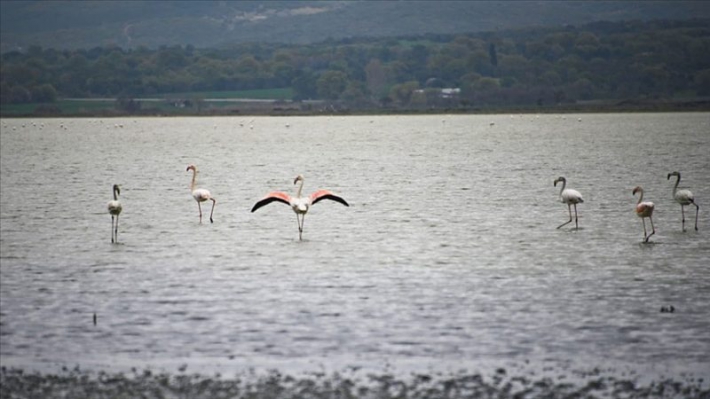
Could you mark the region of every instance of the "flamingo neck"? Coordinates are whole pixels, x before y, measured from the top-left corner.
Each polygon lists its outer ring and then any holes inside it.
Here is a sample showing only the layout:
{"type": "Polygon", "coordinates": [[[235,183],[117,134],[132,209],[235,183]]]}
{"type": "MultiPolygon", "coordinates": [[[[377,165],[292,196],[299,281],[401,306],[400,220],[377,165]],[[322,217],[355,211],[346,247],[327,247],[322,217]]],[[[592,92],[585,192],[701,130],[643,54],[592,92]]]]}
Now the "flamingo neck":
{"type": "Polygon", "coordinates": [[[192,169],[193,173],[192,179],[191,181],[190,190],[193,191],[195,190],[196,180],[197,171],[196,169],[192,169]]]}
{"type": "Polygon", "coordinates": [[[296,197],[299,198],[301,197],[303,184],[304,183],[303,180],[300,180],[300,184],[298,189],[296,197]]]}
{"type": "Polygon", "coordinates": [[[113,197],[116,202],[118,199],[117,187],[114,187],[113,190],[113,197]]]}
{"type": "Polygon", "coordinates": [[[673,192],[674,197],[676,193],[678,188],[678,187],[681,177],[679,173],[677,176],[677,179],[674,186],[673,191],[673,192]]]}
{"type": "Polygon", "coordinates": [[[641,188],[640,190],[638,190],[639,195],[639,199],[637,203],[638,204],[640,204],[641,203],[643,199],[644,192],[641,188]]]}
{"type": "Polygon", "coordinates": [[[560,197],[562,197],[562,193],[565,189],[566,185],[566,181],[565,180],[561,180],[562,184],[560,191],[560,197]]]}

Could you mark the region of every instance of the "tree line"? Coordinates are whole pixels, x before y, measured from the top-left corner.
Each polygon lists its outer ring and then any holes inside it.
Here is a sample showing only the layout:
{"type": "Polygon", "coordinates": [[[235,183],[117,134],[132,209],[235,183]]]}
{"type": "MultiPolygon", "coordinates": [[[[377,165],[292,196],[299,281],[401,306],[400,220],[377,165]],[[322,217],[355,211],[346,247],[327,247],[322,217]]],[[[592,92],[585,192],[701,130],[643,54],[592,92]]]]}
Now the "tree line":
{"type": "Polygon", "coordinates": [[[463,35],[422,35],[406,37],[328,40],[312,45],[260,44],[239,44],[218,48],[196,48],[190,45],[127,49],[111,46],[80,50],[59,50],[32,46],[23,51],[13,51],[2,54],[0,61],[0,100],[3,104],[52,102],[59,98],[86,97],[135,98],[181,93],[292,88],[293,100],[318,99],[357,108],[387,107],[411,109],[466,106],[555,104],[585,100],[693,97],[710,95],[710,19],[680,21],[654,21],[598,22],[579,27],[537,28],[463,35]]]}

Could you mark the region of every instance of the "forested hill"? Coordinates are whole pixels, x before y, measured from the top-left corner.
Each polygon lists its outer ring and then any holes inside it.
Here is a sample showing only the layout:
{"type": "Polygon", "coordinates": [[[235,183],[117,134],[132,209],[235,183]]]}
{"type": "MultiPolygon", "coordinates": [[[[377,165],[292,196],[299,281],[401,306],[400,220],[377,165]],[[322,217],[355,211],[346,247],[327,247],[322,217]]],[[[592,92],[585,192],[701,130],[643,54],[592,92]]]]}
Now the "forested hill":
{"type": "Polygon", "coordinates": [[[683,21],[599,22],[578,27],[537,28],[462,35],[429,35],[383,38],[333,40],[309,45],[263,44],[240,44],[218,49],[199,49],[188,45],[126,50],[116,46],[98,47],[87,50],[54,50],[34,46],[23,52],[16,51],[3,54],[1,60],[1,103],[10,104],[53,102],[57,97],[113,97],[132,98],[151,97],[174,93],[187,93],[287,89],[293,93],[293,100],[316,99],[361,109],[390,108],[410,109],[575,103],[580,100],[615,99],[619,100],[693,98],[710,95],[710,18],[683,21]]]}
{"type": "Polygon", "coordinates": [[[710,9],[705,1],[161,1],[82,1],[36,0],[11,1],[3,0],[0,4],[0,52],[25,49],[31,45],[57,49],[85,49],[113,45],[127,49],[142,46],[153,49],[163,45],[191,45],[198,48],[216,47],[226,44],[250,42],[259,43],[305,44],[332,39],[432,34],[454,34],[536,27],[578,26],[596,21],[604,21],[705,18],[710,16],[710,9]]]}

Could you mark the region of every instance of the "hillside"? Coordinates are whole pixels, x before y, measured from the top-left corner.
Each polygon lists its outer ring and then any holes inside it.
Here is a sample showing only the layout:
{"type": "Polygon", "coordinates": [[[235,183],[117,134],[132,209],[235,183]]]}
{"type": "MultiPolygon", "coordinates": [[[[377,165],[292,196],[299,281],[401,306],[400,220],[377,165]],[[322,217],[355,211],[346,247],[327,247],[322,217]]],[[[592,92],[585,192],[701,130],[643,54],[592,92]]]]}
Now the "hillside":
{"type": "Polygon", "coordinates": [[[164,45],[191,45],[201,48],[248,42],[292,44],[307,44],[332,39],[412,35],[469,33],[537,26],[579,25],[596,21],[605,21],[702,18],[710,16],[710,7],[702,1],[597,1],[575,2],[539,1],[416,1],[103,1],[43,1],[0,1],[0,52],[25,49],[31,45],[59,49],[88,49],[99,46],[116,45],[125,48],[147,47],[154,48],[164,45]]]}
{"type": "MultiPolygon", "coordinates": [[[[417,36],[334,40],[308,45],[274,44],[236,44],[222,48],[201,49],[188,46],[168,46],[157,49],[124,49],[113,46],[61,51],[33,46],[22,52],[14,51],[0,55],[0,113],[26,112],[57,114],[65,112],[54,102],[79,98],[96,100],[117,99],[114,105],[122,112],[134,113],[147,112],[163,114],[164,110],[156,110],[153,102],[142,103],[141,99],[163,98],[174,108],[213,112],[211,99],[267,98],[281,101],[292,100],[309,111],[313,100],[334,107],[353,110],[465,110],[507,107],[567,107],[585,103],[616,103],[632,107],[649,103],[688,101],[707,109],[710,92],[710,19],[640,21],[596,22],[577,27],[531,28],[463,35],[430,34],[417,36]]],[[[242,109],[231,102],[229,110],[242,109]]]]}

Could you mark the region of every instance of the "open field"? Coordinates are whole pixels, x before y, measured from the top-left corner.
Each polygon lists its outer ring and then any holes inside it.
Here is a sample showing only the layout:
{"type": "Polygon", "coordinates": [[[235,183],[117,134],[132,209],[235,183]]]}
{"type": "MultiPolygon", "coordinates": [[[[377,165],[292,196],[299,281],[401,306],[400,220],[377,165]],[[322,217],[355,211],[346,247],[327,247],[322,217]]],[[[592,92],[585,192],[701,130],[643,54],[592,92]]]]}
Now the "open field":
{"type": "Polygon", "coordinates": [[[64,98],[51,103],[0,104],[0,114],[5,117],[22,116],[105,116],[132,114],[137,115],[175,115],[226,114],[239,113],[241,109],[248,109],[259,113],[264,112],[264,105],[268,104],[268,111],[273,108],[273,104],[288,101],[292,98],[293,92],[291,88],[235,91],[212,91],[159,94],[148,98],[134,98],[133,108],[120,104],[118,99],[110,98],[64,98]]]}

